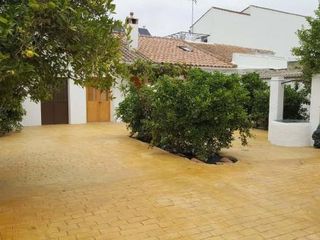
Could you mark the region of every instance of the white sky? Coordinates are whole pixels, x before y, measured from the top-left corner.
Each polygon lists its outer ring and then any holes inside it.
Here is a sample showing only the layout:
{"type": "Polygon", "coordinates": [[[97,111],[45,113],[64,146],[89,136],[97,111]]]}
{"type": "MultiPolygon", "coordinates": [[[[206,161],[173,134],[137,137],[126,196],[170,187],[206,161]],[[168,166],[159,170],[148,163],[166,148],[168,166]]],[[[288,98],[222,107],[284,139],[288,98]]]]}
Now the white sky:
{"type": "MultiPolygon", "coordinates": [[[[140,26],[145,26],[148,28],[152,35],[159,36],[163,36],[181,31],[187,31],[191,24],[191,0],[114,0],[116,5],[117,19],[124,20],[129,14],[129,12],[134,12],[136,17],[139,18],[140,26]]],[[[198,0],[198,3],[195,8],[195,21],[212,6],[230,9],[230,10],[241,11],[249,5],[255,5],[306,15],[313,15],[315,10],[319,4],[318,0],[198,0]]]]}

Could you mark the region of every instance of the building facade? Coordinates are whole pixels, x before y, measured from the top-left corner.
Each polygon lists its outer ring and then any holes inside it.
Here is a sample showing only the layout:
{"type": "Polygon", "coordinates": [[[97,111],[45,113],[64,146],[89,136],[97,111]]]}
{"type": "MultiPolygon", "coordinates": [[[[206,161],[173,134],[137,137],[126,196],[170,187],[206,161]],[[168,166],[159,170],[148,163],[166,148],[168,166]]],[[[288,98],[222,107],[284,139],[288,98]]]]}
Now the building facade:
{"type": "Polygon", "coordinates": [[[208,43],[213,43],[234,45],[244,47],[271,50],[278,56],[284,57],[288,60],[295,60],[295,57],[293,56],[291,51],[293,47],[299,46],[299,40],[297,34],[296,34],[298,30],[307,25],[306,17],[301,15],[255,6],[252,5],[240,12],[233,11],[214,7],[210,8],[201,18],[197,20],[193,26],[194,33],[195,32],[209,35],[207,39],[208,43]]]}

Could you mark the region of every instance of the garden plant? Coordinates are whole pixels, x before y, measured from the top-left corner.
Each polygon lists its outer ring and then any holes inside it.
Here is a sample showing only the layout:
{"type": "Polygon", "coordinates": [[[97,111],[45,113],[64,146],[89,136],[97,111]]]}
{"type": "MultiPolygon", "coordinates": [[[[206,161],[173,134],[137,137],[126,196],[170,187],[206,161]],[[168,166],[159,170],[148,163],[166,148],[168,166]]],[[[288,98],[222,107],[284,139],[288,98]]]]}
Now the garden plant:
{"type": "Polygon", "coordinates": [[[150,142],[154,146],[160,147],[171,152],[177,153],[207,161],[222,149],[230,147],[237,131],[243,145],[247,144],[247,140],[250,135],[250,131],[251,124],[246,110],[243,105],[248,101],[248,94],[245,88],[241,87],[240,77],[236,75],[226,75],[219,73],[209,73],[198,69],[194,69],[189,71],[185,78],[164,76],[159,78],[155,84],[138,86],[131,84],[125,100],[121,103],[118,112],[118,116],[127,124],[133,135],[140,139],[150,142]]]}

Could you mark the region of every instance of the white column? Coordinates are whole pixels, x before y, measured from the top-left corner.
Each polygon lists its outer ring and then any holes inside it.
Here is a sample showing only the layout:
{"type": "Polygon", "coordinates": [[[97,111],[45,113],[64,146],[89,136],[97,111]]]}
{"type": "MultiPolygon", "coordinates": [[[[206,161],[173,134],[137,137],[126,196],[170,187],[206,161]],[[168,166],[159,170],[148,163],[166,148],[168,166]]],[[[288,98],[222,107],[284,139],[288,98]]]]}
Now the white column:
{"type": "Polygon", "coordinates": [[[283,115],[284,95],[284,85],[281,83],[285,82],[283,77],[273,77],[270,82],[270,87],[269,116],[269,125],[271,125],[271,122],[277,120],[283,120],[283,115]]]}
{"type": "Polygon", "coordinates": [[[320,123],[320,74],[316,75],[314,75],[312,81],[311,95],[310,114],[310,120],[312,134],[315,131],[320,123]]]}
{"type": "Polygon", "coordinates": [[[69,102],[68,100],[69,108],[69,124],[83,124],[87,122],[87,118],[86,103],[86,89],[80,86],[75,84],[72,80],[68,80],[68,96],[69,102]]]}

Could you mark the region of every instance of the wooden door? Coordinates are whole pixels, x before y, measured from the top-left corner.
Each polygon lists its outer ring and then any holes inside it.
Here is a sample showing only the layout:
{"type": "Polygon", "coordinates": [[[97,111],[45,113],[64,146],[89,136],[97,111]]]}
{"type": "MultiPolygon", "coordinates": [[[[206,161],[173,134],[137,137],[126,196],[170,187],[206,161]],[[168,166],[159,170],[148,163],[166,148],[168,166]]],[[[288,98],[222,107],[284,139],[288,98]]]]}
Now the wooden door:
{"type": "Polygon", "coordinates": [[[110,102],[109,97],[107,92],[98,90],[94,88],[90,87],[87,87],[87,121],[90,122],[109,122],[110,120],[110,102]]]}
{"type": "Polygon", "coordinates": [[[52,100],[48,101],[45,101],[41,102],[41,111],[42,123],[43,125],[54,124],[68,124],[69,120],[68,113],[68,91],[67,82],[66,80],[60,91],[54,93],[53,96],[52,100]]]}

